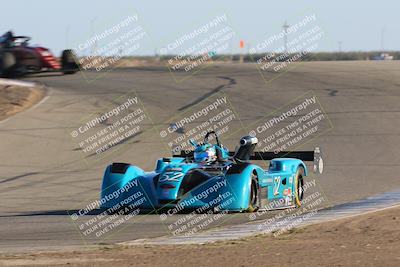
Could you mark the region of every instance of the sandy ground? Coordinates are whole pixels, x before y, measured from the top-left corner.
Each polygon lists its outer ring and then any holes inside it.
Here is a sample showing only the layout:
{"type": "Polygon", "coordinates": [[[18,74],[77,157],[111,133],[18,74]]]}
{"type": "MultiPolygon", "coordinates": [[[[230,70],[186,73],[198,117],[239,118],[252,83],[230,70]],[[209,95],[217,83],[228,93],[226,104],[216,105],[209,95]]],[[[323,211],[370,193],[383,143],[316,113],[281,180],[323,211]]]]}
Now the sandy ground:
{"type": "Polygon", "coordinates": [[[400,207],[396,207],[377,212],[340,220],[319,224],[292,230],[276,237],[272,235],[263,235],[241,240],[202,245],[138,246],[127,247],[117,246],[103,246],[82,251],[41,252],[24,254],[6,254],[0,255],[0,266],[109,266],[113,264],[117,266],[214,266],[219,263],[228,266],[358,266],[400,266],[400,207]]]}
{"type": "Polygon", "coordinates": [[[24,110],[32,106],[38,102],[44,97],[45,93],[44,89],[38,88],[21,87],[17,86],[4,85],[0,85],[0,121],[6,118],[24,110]]]}

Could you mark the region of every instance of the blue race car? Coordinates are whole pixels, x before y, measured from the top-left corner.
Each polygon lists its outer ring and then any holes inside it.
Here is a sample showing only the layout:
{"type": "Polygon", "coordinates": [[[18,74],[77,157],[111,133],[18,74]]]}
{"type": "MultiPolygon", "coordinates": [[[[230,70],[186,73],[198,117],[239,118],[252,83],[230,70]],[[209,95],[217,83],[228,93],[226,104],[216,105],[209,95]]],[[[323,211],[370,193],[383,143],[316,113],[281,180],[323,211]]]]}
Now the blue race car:
{"type": "Polygon", "coordinates": [[[160,209],[168,209],[168,214],[174,214],[184,210],[194,210],[198,212],[215,211],[254,211],[258,209],[268,210],[300,206],[303,198],[304,177],[308,174],[306,164],[302,161],[314,161],[314,168],[322,169],[322,160],[318,148],[314,151],[281,152],[277,154],[270,152],[253,152],[258,142],[257,137],[245,136],[240,139],[240,144],[235,152],[229,152],[219,141],[217,134],[213,131],[206,134],[203,143],[199,144],[192,140],[190,141],[194,148],[194,151],[181,151],[179,155],[171,157],[158,159],[154,171],[147,172],[136,166],[125,163],[113,163],[106,168],[103,179],[100,203],[102,209],[106,209],[110,212],[116,212],[124,208],[156,211],[160,209]],[[250,162],[256,160],[271,160],[268,170],[250,162]],[[210,143],[210,136],[214,137],[215,144],[210,143]]]}

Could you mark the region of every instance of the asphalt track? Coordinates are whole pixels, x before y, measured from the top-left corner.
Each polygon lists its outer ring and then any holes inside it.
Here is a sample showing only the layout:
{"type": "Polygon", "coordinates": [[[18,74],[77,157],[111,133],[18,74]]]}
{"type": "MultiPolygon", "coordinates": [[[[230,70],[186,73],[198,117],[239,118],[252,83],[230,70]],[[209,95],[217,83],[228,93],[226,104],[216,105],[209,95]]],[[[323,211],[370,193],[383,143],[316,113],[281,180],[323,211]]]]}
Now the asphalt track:
{"type": "MultiPolygon", "coordinates": [[[[316,178],[319,186],[327,201],[323,204],[327,206],[343,203],[400,188],[399,172],[400,168],[400,62],[316,62],[304,63],[285,73],[263,73],[269,82],[264,81],[254,64],[219,65],[211,66],[177,84],[167,69],[159,67],[134,68],[114,70],[95,79],[98,73],[88,72],[71,76],[40,75],[24,79],[47,85],[50,89],[48,99],[39,105],[0,124],[1,153],[0,158],[0,251],[24,251],[30,249],[45,249],[99,243],[108,243],[163,236],[170,233],[165,226],[186,215],[175,215],[162,222],[158,215],[138,215],[109,237],[101,240],[87,240],[83,238],[67,213],[80,208],[90,199],[98,198],[104,166],[113,161],[131,162],[148,170],[152,169],[156,159],[161,156],[159,152],[164,145],[156,134],[141,135],[132,142],[126,142],[119,152],[100,160],[83,161],[81,152],[71,138],[70,132],[81,124],[81,119],[90,114],[100,112],[113,105],[118,97],[135,90],[155,125],[162,125],[175,114],[190,107],[216,93],[226,93],[244,125],[249,124],[311,90],[317,97],[332,122],[333,128],[301,148],[310,150],[315,146],[322,147],[325,160],[324,174],[316,178]]],[[[249,221],[249,214],[228,214],[217,224],[232,225],[249,221]]],[[[230,147],[241,137],[239,133],[224,140],[230,147]]],[[[185,74],[175,72],[175,77],[184,78],[185,74]]]]}

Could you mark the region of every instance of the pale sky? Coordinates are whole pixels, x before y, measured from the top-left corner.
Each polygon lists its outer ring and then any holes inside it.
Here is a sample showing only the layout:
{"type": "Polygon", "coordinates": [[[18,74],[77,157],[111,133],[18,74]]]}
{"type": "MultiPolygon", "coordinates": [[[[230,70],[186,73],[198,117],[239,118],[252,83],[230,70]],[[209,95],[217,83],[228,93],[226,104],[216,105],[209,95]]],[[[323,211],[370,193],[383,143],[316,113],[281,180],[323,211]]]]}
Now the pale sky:
{"type": "Polygon", "coordinates": [[[282,30],[282,26],[286,20],[289,25],[295,23],[300,14],[315,14],[325,33],[325,38],[320,42],[317,51],[337,51],[341,41],[341,50],[346,51],[363,51],[380,50],[382,46],[386,50],[400,50],[400,1],[391,0],[370,1],[366,0],[341,0],[329,1],[315,0],[243,1],[223,0],[181,1],[175,0],[163,1],[91,0],[81,1],[77,0],[61,1],[48,0],[24,1],[5,1],[1,4],[0,31],[4,32],[11,29],[18,35],[27,35],[33,38],[32,43],[42,45],[57,53],[68,46],[74,46],[95,32],[100,31],[116,21],[121,20],[129,14],[136,13],[148,37],[135,53],[142,55],[150,55],[181,35],[190,32],[219,15],[226,14],[229,23],[234,29],[236,34],[233,38],[231,52],[239,52],[239,40],[244,40],[247,46],[257,43],[282,30]]]}

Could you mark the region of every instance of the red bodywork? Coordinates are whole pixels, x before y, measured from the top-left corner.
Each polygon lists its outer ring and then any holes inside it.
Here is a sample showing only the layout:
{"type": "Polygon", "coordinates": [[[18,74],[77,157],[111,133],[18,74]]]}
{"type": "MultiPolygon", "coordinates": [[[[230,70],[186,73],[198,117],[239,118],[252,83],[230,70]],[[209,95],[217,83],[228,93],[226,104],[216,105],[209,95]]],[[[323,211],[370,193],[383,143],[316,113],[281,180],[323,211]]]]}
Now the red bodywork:
{"type": "Polygon", "coordinates": [[[50,51],[51,50],[41,47],[34,47],[33,50],[35,50],[39,56],[39,58],[42,64],[42,67],[46,68],[57,69],[61,69],[61,66],[59,62],[53,55],[50,51]]]}
{"type": "Polygon", "coordinates": [[[30,37],[24,36],[13,36],[12,32],[10,31],[0,37],[0,56],[5,55],[4,57],[0,57],[3,60],[0,63],[0,75],[10,76],[15,75],[20,75],[45,72],[61,72],[64,74],[72,74],[79,71],[79,66],[75,60],[75,56],[73,50],[69,49],[63,50],[60,58],[55,57],[48,48],[37,46],[30,46],[29,43],[30,37]]]}
{"type": "Polygon", "coordinates": [[[29,37],[17,37],[13,39],[14,43],[14,46],[10,47],[4,49],[4,51],[8,51],[13,53],[19,65],[26,67],[26,69],[39,71],[43,69],[60,70],[62,66],[57,58],[53,55],[49,49],[43,47],[29,46],[28,43],[29,37]],[[26,40],[27,41],[19,42],[14,41],[16,40],[22,40],[26,40]]]}

